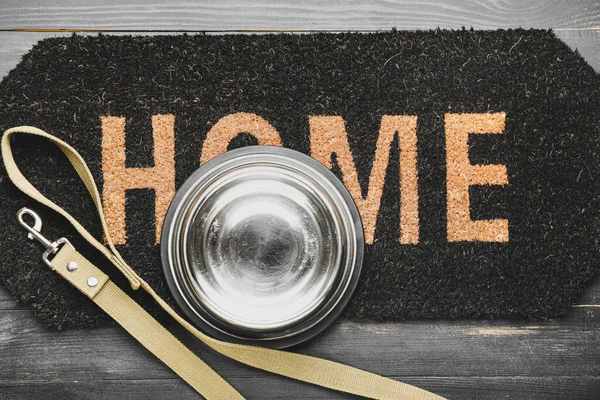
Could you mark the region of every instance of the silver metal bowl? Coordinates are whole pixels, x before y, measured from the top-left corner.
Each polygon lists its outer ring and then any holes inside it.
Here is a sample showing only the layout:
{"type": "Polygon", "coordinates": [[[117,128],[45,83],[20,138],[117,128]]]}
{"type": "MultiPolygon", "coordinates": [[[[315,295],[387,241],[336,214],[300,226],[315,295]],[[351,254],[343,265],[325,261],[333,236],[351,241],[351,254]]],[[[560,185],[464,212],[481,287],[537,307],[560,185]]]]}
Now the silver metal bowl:
{"type": "Polygon", "coordinates": [[[302,153],[280,147],[252,146],[227,152],[206,163],[193,174],[178,191],[169,208],[162,231],[161,248],[163,267],[169,287],[180,307],[197,326],[213,336],[226,340],[279,348],[293,345],[308,339],[324,329],[339,316],[355,289],[361,269],[364,247],[363,231],[358,211],[351,197],[341,182],[326,167],[302,153]]]}

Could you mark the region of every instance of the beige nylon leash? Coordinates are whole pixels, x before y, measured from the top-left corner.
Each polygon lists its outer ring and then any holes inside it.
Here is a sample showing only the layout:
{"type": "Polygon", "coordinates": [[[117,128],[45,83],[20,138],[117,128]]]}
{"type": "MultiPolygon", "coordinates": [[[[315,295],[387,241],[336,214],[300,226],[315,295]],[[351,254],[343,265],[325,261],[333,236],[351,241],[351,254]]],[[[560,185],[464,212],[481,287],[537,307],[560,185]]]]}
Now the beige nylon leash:
{"type": "MultiPolygon", "coordinates": [[[[65,142],[35,127],[23,126],[9,129],[3,135],[1,145],[3,161],[9,177],[16,187],[34,199],[65,217],[86,240],[102,253],[125,275],[134,291],[141,287],[152,296],[159,305],[180,324],[209,347],[230,358],[250,366],[327,388],[375,399],[398,399],[443,400],[443,398],[422,389],[336,362],[283,351],[220,341],[202,333],[181,317],[125,262],[116,249],[109,235],[98,190],[88,167],[78,152],[65,142]],[[71,215],[41,194],[23,175],[16,165],[11,148],[11,136],[16,133],[23,133],[46,138],[59,147],[67,157],[84,183],[96,206],[108,247],[99,242],[71,215]]],[[[234,399],[243,397],[220,376],[188,349],[123,291],[119,288],[101,271],[75,250],[67,240],[63,238],[51,243],[40,234],[39,230],[21,221],[33,236],[47,247],[43,257],[48,265],[97,304],[137,340],[207,399],[234,399]],[[54,255],[51,261],[47,260],[50,254],[54,255]]],[[[29,214],[38,218],[36,214],[26,209],[19,213],[29,214]]]]}

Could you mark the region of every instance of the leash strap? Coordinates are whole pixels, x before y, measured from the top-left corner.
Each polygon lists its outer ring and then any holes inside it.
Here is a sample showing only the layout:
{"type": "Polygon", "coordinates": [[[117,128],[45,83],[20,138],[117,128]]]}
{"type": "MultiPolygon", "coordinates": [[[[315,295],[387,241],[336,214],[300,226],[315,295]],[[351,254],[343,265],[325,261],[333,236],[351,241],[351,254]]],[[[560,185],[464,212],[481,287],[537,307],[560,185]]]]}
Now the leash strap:
{"type": "MultiPolygon", "coordinates": [[[[2,157],[9,177],[16,187],[29,196],[65,217],[85,239],[97,249],[126,276],[134,290],[142,288],[174,319],[197,338],[217,352],[244,364],[280,375],[339,391],[374,399],[444,400],[439,396],[416,387],[342,364],[314,357],[261,347],[237,344],[217,340],[199,331],[179,315],[124,261],[111,240],[104,215],[99,192],[88,167],[78,152],[64,141],[37,128],[28,126],[20,126],[5,131],[1,143],[2,157]],[[67,157],[84,183],[96,206],[108,247],[99,242],[70,214],[40,193],[24,176],[16,165],[11,148],[11,135],[22,133],[46,138],[59,147],[67,157]]],[[[98,305],[138,341],[202,395],[208,399],[244,399],[241,395],[219,375],[180,342],[132,299],[112,282],[109,277],[75,250],[67,240],[63,238],[51,243],[40,234],[38,229],[21,222],[35,238],[46,245],[47,249],[43,257],[48,265],[98,305]],[[49,254],[54,254],[52,261],[47,260],[49,254]]]]}
{"type": "Polygon", "coordinates": [[[220,376],[186,347],[122,290],[111,281],[108,276],[92,264],[69,244],[64,244],[50,262],[50,267],[88,297],[110,316],[141,344],[175,372],[204,397],[210,399],[242,399],[241,395],[220,376]]]}

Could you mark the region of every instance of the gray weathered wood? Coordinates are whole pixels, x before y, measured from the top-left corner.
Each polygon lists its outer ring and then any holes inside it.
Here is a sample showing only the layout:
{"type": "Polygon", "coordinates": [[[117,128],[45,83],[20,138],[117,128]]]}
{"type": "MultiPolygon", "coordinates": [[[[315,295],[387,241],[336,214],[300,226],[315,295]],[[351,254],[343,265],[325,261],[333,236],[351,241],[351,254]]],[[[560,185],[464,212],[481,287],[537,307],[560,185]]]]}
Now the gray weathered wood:
{"type": "MultiPolygon", "coordinates": [[[[597,400],[600,387],[600,378],[596,377],[577,378],[565,377],[413,377],[403,380],[408,383],[429,388],[452,399],[468,399],[489,400],[503,398],[537,400],[597,400]]],[[[36,382],[25,385],[18,383],[0,385],[0,398],[26,400],[62,400],[66,399],[89,400],[107,399],[138,400],[156,400],[160,399],[197,400],[198,396],[178,379],[158,379],[154,380],[117,380],[36,382]]],[[[242,389],[245,395],[251,399],[288,399],[292,398],[307,399],[349,399],[349,396],[287,380],[275,379],[268,377],[239,377],[230,380],[234,387],[242,389]]]]}
{"type": "MultiPolygon", "coordinates": [[[[13,32],[9,30],[98,30],[116,33],[148,34],[159,31],[167,33],[206,31],[212,32],[288,30],[304,32],[314,30],[342,31],[347,30],[420,29],[473,27],[479,29],[514,28],[554,28],[558,37],[579,51],[596,70],[600,72],[600,4],[597,0],[573,1],[566,0],[544,1],[446,0],[424,4],[408,0],[378,0],[346,3],[339,1],[264,1],[243,4],[238,0],[213,0],[195,3],[184,1],[165,2],[158,0],[91,1],[61,0],[46,4],[37,0],[4,0],[0,6],[0,77],[5,76],[37,41],[46,37],[68,35],[62,32],[13,32]]],[[[598,399],[600,390],[600,277],[598,277],[564,318],[548,321],[409,321],[402,323],[367,323],[339,322],[322,335],[295,350],[303,353],[333,359],[423,387],[450,398],[481,399],[512,398],[545,399],[598,399]]],[[[118,327],[113,325],[91,330],[78,329],[61,332],[46,329],[0,285],[0,399],[129,399],[198,398],[191,389],[118,327]]],[[[181,329],[175,329],[179,336],[249,398],[348,398],[342,395],[247,368],[217,356],[206,350],[181,329]]]]}
{"type": "MultiPolygon", "coordinates": [[[[600,309],[580,309],[573,311],[565,318],[545,322],[533,321],[408,321],[400,323],[378,323],[341,321],[314,340],[296,349],[301,352],[343,362],[381,374],[398,377],[418,376],[596,376],[600,371],[598,343],[600,339],[600,309]]],[[[74,329],[61,332],[44,328],[38,321],[31,318],[31,313],[25,310],[0,313],[0,352],[5,362],[14,368],[0,370],[0,383],[38,381],[41,373],[48,380],[62,380],[67,376],[72,380],[101,379],[160,379],[172,377],[172,373],[159,363],[120,328],[113,326],[91,329],[74,329]],[[93,354],[94,369],[81,369],[81,362],[93,354]],[[56,362],[56,368],[48,369],[48,365],[56,362]]],[[[248,373],[256,373],[207,351],[195,338],[174,326],[173,330],[188,345],[202,356],[214,367],[228,376],[244,376],[248,373]]]]}
{"type": "Polygon", "coordinates": [[[508,1],[482,0],[478,1],[449,0],[422,3],[411,0],[379,0],[346,2],[340,1],[304,0],[265,1],[244,2],[237,0],[210,0],[201,2],[149,0],[126,0],[116,3],[109,0],[82,1],[72,0],[59,0],[47,3],[36,0],[3,0],[3,13],[0,16],[0,29],[49,29],[155,31],[294,30],[341,30],[406,29],[432,29],[438,27],[459,28],[463,26],[484,29],[527,27],[566,29],[599,28],[600,4],[597,0],[574,1],[568,0],[545,1],[541,0],[520,1],[516,0],[508,1]]]}
{"type": "MultiPolygon", "coordinates": [[[[547,322],[493,321],[410,321],[403,323],[365,323],[339,322],[316,339],[298,348],[299,352],[339,361],[397,379],[417,384],[455,398],[483,398],[503,394],[531,392],[530,398],[566,398],[576,393],[578,398],[590,397],[600,389],[600,348],[600,309],[573,309],[566,318],[547,322]]],[[[174,374],[155,359],[118,327],[111,326],[92,330],[79,329],[59,332],[46,329],[26,311],[0,312],[0,347],[1,363],[12,368],[0,368],[0,393],[20,393],[27,398],[33,398],[44,390],[52,388],[79,396],[91,390],[95,398],[111,398],[110,393],[126,393],[130,390],[150,393],[163,383],[168,383],[169,390],[175,397],[191,395],[183,382],[175,380],[174,374]],[[106,381],[109,391],[100,393],[106,381]]],[[[290,396],[294,398],[334,396],[331,392],[296,383],[245,367],[210,352],[182,330],[175,328],[178,336],[212,366],[252,398],[290,396]]],[[[150,398],[161,398],[159,390],[150,398]]]]}

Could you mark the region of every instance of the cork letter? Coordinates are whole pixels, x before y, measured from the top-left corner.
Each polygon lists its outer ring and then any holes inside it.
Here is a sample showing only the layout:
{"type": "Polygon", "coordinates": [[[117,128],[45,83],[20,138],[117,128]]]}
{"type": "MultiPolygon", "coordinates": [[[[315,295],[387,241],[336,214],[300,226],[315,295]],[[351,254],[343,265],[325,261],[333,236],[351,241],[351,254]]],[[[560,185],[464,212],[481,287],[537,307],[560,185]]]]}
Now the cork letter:
{"type": "Polygon", "coordinates": [[[249,113],[236,113],[221,118],[209,131],[204,142],[200,163],[201,165],[213,158],[226,152],[229,142],[241,133],[247,133],[253,135],[257,140],[259,145],[282,146],[280,136],[274,127],[261,117],[255,114],[249,113]]]}
{"type": "Polygon", "coordinates": [[[311,156],[329,168],[332,168],[332,154],[336,154],[337,160],[342,173],[343,182],[357,204],[363,222],[366,243],[373,244],[376,225],[392,142],[397,132],[399,136],[400,160],[400,234],[399,241],[404,244],[415,244],[419,242],[419,222],[418,201],[417,138],[416,134],[417,116],[403,116],[383,115],[376,146],[375,156],[371,170],[367,195],[363,197],[359,183],[357,172],[354,161],[349,145],[344,120],[338,116],[309,116],[309,121],[311,137],[311,156]]]}
{"type": "Polygon", "coordinates": [[[506,165],[472,165],[469,160],[469,147],[468,142],[469,134],[502,134],[505,126],[505,113],[495,113],[493,114],[445,114],[447,173],[447,238],[449,242],[470,241],[495,242],[505,242],[509,241],[508,220],[504,219],[484,220],[471,220],[470,209],[469,186],[476,185],[506,185],[508,181],[506,165]]]}
{"type": "Polygon", "coordinates": [[[115,244],[125,244],[127,240],[125,216],[125,191],[129,189],[136,189],[145,188],[154,189],[155,195],[155,227],[156,243],[159,243],[162,226],[167,209],[175,193],[174,130],[175,117],[171,115],[153,115],[152,124],[154,144],[154,167],[144,168],[125,168],[126,155],[125,142],[125,117],[101,116],[102,128],[102,167],[104,180],[103,191],[103,200],[109,232],[115,244]]]}

